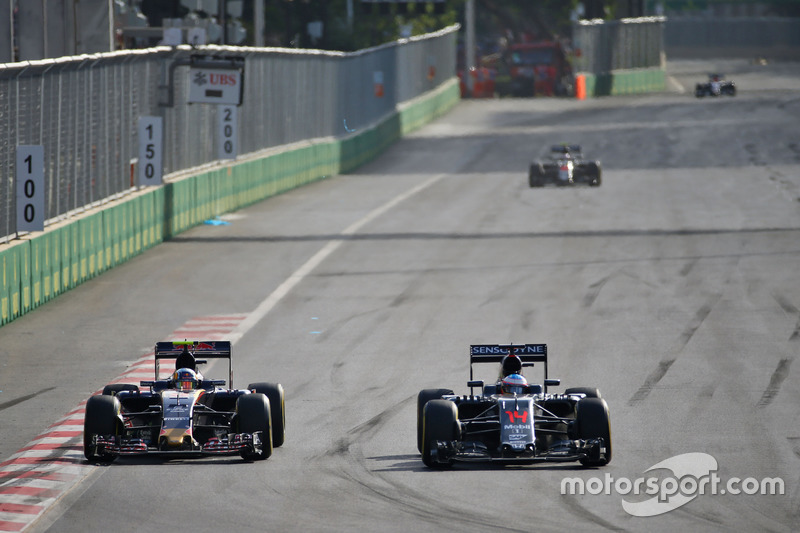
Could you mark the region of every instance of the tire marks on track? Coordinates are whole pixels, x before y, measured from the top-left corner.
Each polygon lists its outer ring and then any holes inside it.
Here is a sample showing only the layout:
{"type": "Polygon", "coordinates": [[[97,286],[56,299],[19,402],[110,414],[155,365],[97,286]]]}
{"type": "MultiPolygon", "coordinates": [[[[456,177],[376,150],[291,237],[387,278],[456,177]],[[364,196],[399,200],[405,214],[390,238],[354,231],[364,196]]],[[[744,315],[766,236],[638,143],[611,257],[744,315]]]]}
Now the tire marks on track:
{"type": "Polygon", "coordinates": [[[792,333],[790,334],[789,341],[796,341],[800,340],[800,310],[790,302],[782,295],[777,294],[773,294],[773,297],[786,314],[797,316],[798,320],[792,333]]]}
{"type": "Polygon", "coordinates": [[[759,408],[763,408],[769,405],[777,395],[783,383],[788,375],[792,360],[788,358],[782,358],[779,362],[770,379],[770,381],[767,387],[759,401],[755,406],[759,408]]]}
{"type": "MultiPolygon", "coordinates": [[[[499,521],[487,516],[484,510],[474,510],[450,504],[448,498],[431,500],[430,495],[419,491],[399,481],[394,474],[400,470],[417,469],[428,475],[447,475],[447,472],[437,472],[424,467],[418,454],[386,457],[365,457],[361,448],[362,443],[367,442],[386,427],[404,406],[413,404],[416,398],[415,394],[396,403],[364,422],[350,429],[343,438],[337,439],[331,448],[313,459],[326,462],[326,469],[333,475],[358,487],[364,493],[363,497],[382,501],[442,531],[457,529],[461,531],[524,533],[530,529],[502,525],[499,521]],[[375,468],[370,464],[375,461],[391,461],[394,466],[375,468]],[[408,465],[413,461],[413,466],[408,465]]],[[[539,525],[549,528],[556,528],[557,524],[553,522],[539,525]]]]}
{"type": "MultiPolygon", "coordinates": [[[[83,401],[50,427],[0,465],[0,532],[19,532],[25,530],[66,493],[97,468],[86,461],[83,455],[83,426],[86,401],[83,401]]],[[[176,330],[164,340],[200,339],[205,340],[223,340],[246,318],[245,313],[194,318],[176,330]]],[[[109,383],[135,383],[153,378],[155,369],[152,350],[138,359],[124,372],[109,383]]],[[[47,391],[47,389],[8,403],[15,404],[47,391]]],[[[12,406],[5,404],[0,408],[12,406]]]]}
{"type": "MultiPolygon", "coordinates": [[[[659,362],[657,367],[648,375],[643,384],[629,400],[627,405],[632,406],[637,405],[646,399],[652,391],[653,388],[660,382],[677,358],[677,354],[675,357],[663,359],[659,362]]],[[[693,319],[680,335],[680,347],[677,351],[678,354],[682,351],[705,321],[716,303],[720,299],[721,293],[713,297],[697,311],[693,319]]]]}

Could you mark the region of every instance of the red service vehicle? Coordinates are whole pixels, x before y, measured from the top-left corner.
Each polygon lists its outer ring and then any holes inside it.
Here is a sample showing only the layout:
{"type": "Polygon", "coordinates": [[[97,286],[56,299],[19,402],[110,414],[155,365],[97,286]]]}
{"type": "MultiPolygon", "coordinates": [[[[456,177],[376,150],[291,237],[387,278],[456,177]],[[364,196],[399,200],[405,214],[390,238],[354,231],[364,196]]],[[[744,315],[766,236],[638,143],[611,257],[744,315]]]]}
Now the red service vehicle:
{"type": "Polygon", "coordinates": [[[495,82],[497,92],[502,96],[508,95],[515,96],[570,96],[574,94],[574,78],[571,67],[560,44],[554,41],[542,41],[538,42],[512,44],[503,53],[497,65],[498,72],[495,82]]]}

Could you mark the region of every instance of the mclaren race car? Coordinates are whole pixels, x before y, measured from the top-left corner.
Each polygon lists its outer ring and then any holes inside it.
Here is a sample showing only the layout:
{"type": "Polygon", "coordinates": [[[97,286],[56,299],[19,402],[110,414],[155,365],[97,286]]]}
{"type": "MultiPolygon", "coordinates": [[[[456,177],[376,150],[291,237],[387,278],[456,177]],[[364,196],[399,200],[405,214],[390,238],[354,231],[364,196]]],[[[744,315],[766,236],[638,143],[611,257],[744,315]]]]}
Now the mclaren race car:
{"type": "Polygon", "coordinates": [[[131,384],[108,384],[101,394],[90,397],[86,405],[84,425],[84,455],[91,462],[109,462],[120,456],[156,454],[163,455],[239,455],[246,460],[266,459],[272,454],[273,448],[283,445],[285,434],[284,390],[279,383],[252,383],[245,389],[234,389],[231,356],[231,343],[227,341],[196,341],[192,342],[158,342],[155,346],[155,380],[141,381],[139,386],[131,384]],[[228,361],[228,379],[206,379],[197,368],[208,363],[208,359],[223,359],[228,361]],[[164,359],[175,360],[175,368],[168,379],[160,379],[160,365],[164,359]]]}
{"type": "Polygon", "coordinates": [[[549,155],[543,160],[537,160],[532,162],[529,168],[529,187],[540,187],[550,183],[559,186],[566,186],[580,184],[586,184],[592,186],[599,186],[602,181],[602,170],[600,161],[588,161],[583,159],[581,147],[577,145],[556,145],[551,147],[549,155]]]}
{"type": "Polygon", "coordinates": [[[457,462],[496,462],[502,464],[530,464],[538,462],[579,462],[585,466],[604,466],[612,459],[612,449],[608,406],[596,388],[567,388],[564,393],[548,393],[548,387],[559,386],[560,380],[547,378],[547,346],[543,344],[493,345],[471,345],[470,350],[470,394],[458,395],[447,389],[425,389],[418,394],[418,447],[425,465],[432,468],[448,467],[457,462]],[[473,364],[501,363],[501,371],[496,383],[489,384],[473,379],[473,364]],[[544,379],[542,384],[529,384],[522,374],[523,367],[531,367],[540,362],[543,368],[544,379]]]}
{"type": "Polygon", "coordinates": [[[706,96],[719,96],[724,95],[735,96],[736,92],[736,88],[734,82],[724,79],[724,76],[720,74],[713,74],[709,74],[709,81],[705,83],[696,83],[695,96],[699,98],[706,96]]]}

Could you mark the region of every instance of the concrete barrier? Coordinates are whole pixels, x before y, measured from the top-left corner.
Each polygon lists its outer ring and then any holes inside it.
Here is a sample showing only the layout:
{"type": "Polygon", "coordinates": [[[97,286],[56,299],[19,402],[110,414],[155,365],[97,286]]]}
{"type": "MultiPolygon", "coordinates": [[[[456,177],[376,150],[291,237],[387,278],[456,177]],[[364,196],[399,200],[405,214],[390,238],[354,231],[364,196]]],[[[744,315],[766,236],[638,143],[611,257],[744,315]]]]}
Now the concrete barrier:
{"type": "Polygon", "coordinates": [[[614,71],[604,74],[580,73],[585,79],[585,96],[603,96],[633,94],[664,91],[666,87],[666,78],[665,71],[659,67],[649,69],[635,69],[614,71]]]}

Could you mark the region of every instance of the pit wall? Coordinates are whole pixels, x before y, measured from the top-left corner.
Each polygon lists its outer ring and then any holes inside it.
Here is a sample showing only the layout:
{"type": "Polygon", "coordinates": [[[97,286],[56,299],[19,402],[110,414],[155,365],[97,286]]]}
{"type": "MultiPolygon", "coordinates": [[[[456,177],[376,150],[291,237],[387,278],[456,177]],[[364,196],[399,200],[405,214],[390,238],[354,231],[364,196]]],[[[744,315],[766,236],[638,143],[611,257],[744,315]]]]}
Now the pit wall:
{"type": "Polygon", "coordinates": [[[253,155],[239,161],[215,165],[211,168],[167,177],[163,186],[144,189],[81,215],[46,227],[44,232],[27,235],[0,247],[0,325],[8,323],[73,288],[190,228],[225,213],[234,211],[270,197],[333,175],[351,171],[374,158],[401,137],[451,109],[460,99],[458,80],[453,78],[434,90],[401,105],[399,109],[373,126],[344,138],[332,138],[306,142],[253,155]]]}

